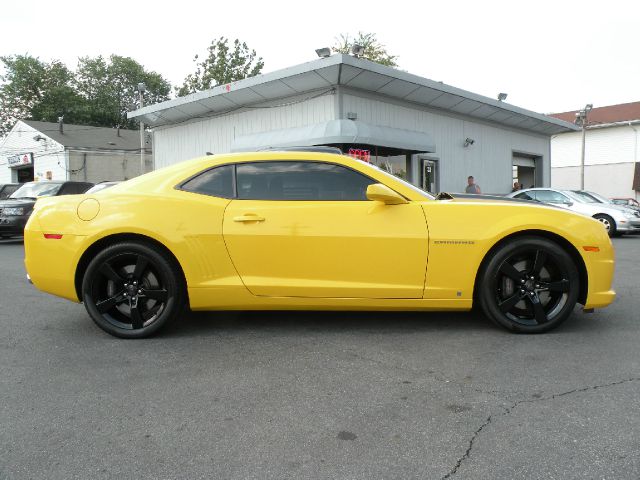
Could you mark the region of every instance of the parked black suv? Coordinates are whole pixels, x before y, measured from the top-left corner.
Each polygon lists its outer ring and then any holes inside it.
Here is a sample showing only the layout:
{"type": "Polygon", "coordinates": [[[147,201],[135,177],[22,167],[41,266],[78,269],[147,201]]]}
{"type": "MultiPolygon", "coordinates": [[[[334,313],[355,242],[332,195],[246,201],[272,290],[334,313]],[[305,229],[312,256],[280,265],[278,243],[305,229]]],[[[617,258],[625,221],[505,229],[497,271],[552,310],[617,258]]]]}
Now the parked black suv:
{"type": "Polygon", "coordinates": [[[29,182],[22,185],[7,199],[0,201],[0,238],[5,238],[22,235],[26,223],[32,211],[38,197],[77,194],[82,194],[92,187],[93,183],[69,181],[41,181],[37,182],[29,182]]]}
{"type": "Polygon", "coordinates": [[[0,200],[3,200],[7,198],[20,187],[20,184],[15,184],[12,183],[8,184],[0,184],[0,200]]]}

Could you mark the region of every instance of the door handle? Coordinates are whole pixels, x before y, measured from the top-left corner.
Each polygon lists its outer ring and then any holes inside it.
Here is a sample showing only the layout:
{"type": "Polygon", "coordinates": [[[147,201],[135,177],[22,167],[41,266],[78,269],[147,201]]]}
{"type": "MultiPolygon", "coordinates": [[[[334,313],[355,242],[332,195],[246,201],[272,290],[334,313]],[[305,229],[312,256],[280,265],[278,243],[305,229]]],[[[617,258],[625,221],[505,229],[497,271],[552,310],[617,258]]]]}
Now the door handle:
{"type": "Polygon", "coordinates": [[[233,220],[236,222],[260,222],[265,220],[265,218],[253,213],[250,213],[246,214],[242,214],[244,215],[234,217],[233,220]]]}

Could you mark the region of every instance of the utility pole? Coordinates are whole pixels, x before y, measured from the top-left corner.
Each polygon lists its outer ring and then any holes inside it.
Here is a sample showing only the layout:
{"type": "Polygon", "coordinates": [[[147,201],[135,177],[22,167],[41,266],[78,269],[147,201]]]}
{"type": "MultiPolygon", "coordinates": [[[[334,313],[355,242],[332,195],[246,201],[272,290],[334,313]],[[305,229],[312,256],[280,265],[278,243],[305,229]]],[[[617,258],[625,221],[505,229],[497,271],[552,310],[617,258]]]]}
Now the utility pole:
{"type": "MultiPolygon", "coordinates": [[[[140,175],[144,174],[146,170],[145,161],[145,140],[144,125],[143,121],[139,121],[140,133],[140,175]]],[[[137,84],[137,89],[139,93],[139,100],[140,104],[139,108],[142,108],[144,105],[144,93],[146,90],[145,84],[141,82],[137,84]]]]}
{"type": "Polygon", "coordinates": [[[581,126],[582,130],[581,152],[580,175],[580,189],[583,190],[585,189],[585,164],[586,142],[586,129],[588,122],[588,114],[594,106],[591,104],[587,104],[585,107],[575,114],[576,118],[575,123],[581,126]]]}

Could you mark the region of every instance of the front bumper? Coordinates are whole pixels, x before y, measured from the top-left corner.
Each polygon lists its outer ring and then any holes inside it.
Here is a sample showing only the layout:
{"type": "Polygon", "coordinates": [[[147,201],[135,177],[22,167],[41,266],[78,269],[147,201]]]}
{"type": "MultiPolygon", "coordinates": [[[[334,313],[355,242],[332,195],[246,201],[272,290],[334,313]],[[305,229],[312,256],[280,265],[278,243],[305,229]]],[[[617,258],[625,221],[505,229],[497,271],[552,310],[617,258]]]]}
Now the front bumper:
{"type": "Polygon", "coordinates": [[[29,215],[23,216],[8,216],[2,215],[0,218],[0,236],[15,236],[22,235],[26,224],[29,217],[29,215]]]}
{"type": "Polygon", "coordinates": [[[632,232],[640,232],[640,218],[631,220],[627,220],[623,223],[623,221],[617,222],[617,232],[623,232],[627,233],[632,232]]]}

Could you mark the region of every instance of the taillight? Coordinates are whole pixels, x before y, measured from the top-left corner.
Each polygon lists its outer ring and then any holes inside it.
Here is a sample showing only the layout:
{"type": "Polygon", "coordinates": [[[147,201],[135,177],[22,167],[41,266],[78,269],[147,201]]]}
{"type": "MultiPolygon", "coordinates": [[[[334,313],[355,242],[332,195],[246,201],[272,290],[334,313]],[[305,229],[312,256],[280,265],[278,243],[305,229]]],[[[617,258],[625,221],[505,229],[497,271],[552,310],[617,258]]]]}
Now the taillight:
{"type": "Polygon", "coordinates": [[[57,234],[45,233],[44,236],[45,239],[60,239],[64,236],[61,234],[57,234]]]}

